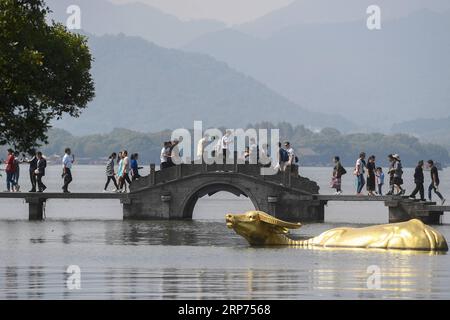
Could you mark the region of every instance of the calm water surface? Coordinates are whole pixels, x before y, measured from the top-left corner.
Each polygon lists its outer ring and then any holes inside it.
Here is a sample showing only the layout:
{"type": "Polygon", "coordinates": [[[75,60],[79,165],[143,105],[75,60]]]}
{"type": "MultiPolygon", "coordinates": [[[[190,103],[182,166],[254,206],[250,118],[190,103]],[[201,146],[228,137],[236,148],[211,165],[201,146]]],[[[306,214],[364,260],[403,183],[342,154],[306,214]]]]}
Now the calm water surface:
{"type": "MultiPolygon", "coordinates": [[[[250,248],[244,240],[226,227],[222,217],[228,212],[243,212],[253,208],[249,200],[222,193],[198,202],[194,215],[194,221],[121,221],[121,205],[116,201],[49,201],[46,208],[46,222],[27,222],[27,205],[20,200],[0,200],[0,299],[246,299],[450,299],[450,258],[449,254],[435,255],[425,253],[373,250],[315,250],[284,248],[250,248]],[[81,270],[81,290],[69,290],[66,285],[68,277],[66,270],[69,265],[78,265],[81,270]],[[377,266],[381,272],[379,289],[368,289],[368,266],[377,266]]],[[[345,225],[362,225],[387,222],[387,210],[382,203],[361,204],[351,203],[330,203],[326,210],[326,222],[322,224],[307,224],[294,233],[303,236],[313,236],[333,227],[345,225]]],[[[93,166],[76,166],[72,191],[94,192],[102,189],[105,168],[93,166]]],[[[330,169],[324,168],[304,168],[301,173],[319,182],[323,194],[330,193],[329,184],[330,169]]],[[[46,182],[50,191],[60,191],[60,167],[50,167],[46,182]]],[[[446,170],[442,174],[442,192],[450,198],[450,171],[446,170]]],[[[435,227],[450,239],[449,215],[443,218],[444,225],[435,227]]],[[[348,194],[353,193],[354,183],[350,175],[344,181],[344,191],[348,194]]],[[[26,167],[22,167],[22,188],[30,188],[25,178],[26,167]]],[[[407,170],[407,180],[412,170],[407,170]]]]}

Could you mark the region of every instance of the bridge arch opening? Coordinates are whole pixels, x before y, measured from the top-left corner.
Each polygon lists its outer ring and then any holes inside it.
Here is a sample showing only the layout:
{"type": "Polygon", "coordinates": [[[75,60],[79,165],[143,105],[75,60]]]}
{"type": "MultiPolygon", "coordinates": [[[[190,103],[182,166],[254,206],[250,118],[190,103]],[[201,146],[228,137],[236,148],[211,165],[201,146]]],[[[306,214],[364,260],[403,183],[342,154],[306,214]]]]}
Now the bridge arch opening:
{"type": "Polygon", "coordinates": [[[183,207],[183,217],[187,219],[222,219],[226,214],[231,212],[236,213],[244,212],[250,210],[257,210],[259,207],[255,199],[249,192],[235,185],[223,183],[213,183],[201,187],[191,193],[187,198],[183,207]]]}

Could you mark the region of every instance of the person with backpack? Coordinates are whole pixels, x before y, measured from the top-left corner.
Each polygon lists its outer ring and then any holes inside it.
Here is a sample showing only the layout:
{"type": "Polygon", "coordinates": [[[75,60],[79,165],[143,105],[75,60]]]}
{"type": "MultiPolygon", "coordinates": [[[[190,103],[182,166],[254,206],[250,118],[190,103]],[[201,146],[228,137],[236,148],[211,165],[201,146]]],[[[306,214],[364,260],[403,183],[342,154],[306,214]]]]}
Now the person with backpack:
{"type": "Polygon", "coordinates": [[[336,195],[341,195],[342,193],[342,176],[346,174],[347,172],[340,162],[340,158],[339,156],[335,156],[334,158],[334,162],[335,166],[334,166],[332,178],[331,185],[332,188],[336,189],[336,195]]]}
{"type": "Polygon", "coordinates": [[[294,170],[294,166],[298,163],[298,157],[296,156],[294,148],[293,149],[290,143],[291,142],[285,142],[285,148],[288,154],[288,161],[287,166],[289,166],[291,170],[294,170]]]}
{"type": "Polygon", "coordinates": [[[104,187],[104,192],[107,192],[109,184],[112,181],[114,184],[115,188],[112,192],[116,192],[120,189],[119,188],[117,181],[115,177],[114,162],[117,156],[118,155],[114,152],[113,152],[108,159],[106,166],[106,173],[107,179],[106,183],[104,187]]]}
{"type": "Polygon", "coordinates": [[[394,159],[392,154],[388,154],[389,168],[388,172],[389,176],[389,190],[386,195],[393,195],[394,193],[394,171],[395,173],[394,167],[395,159],[394,159]]]}
{"type": "Polygon", "coordinates": [[[139,170],[144,168],[138,165],[138,160],[139,156],[138,153],[135,153],[131,155],[130,167],[131,169],[132,181],[134,181],[140,178],[139,170]]]}
{"type": "Polygon", "coordinates": [[[16,173],[15,162],[14,152],[11,148],[7,150],[8,154],[6,162],[5,160],[6,168],[5,167],[6,176],[7,192],[14,192],[15,190],[16,183],[15,182],[15,171],[16,173]]]}
{"type": "Polygon", "coordinates": [[[402,188],[403,182],[404,182],[402,178],[403,174],[403,172],[401,160],[399,155],[397,154],[393,154],[392,157],[394,160],[392,167],[393,173],[393,185],[395,190],[397,190],[397,191],[396,195],[400,195],[401,196],[405,194],[406,190],[402,188]]]}
{"type": "Polygon", "coordinates": [[[42,179],[45,175],[45,171],[47,164],[46,159],[43,157],[42,152],[37,152],[37,167],[35,171],[35,174],[38,188],[38,192],[44,192],[47,188],[43,182],[42,183],[42,179]]]}

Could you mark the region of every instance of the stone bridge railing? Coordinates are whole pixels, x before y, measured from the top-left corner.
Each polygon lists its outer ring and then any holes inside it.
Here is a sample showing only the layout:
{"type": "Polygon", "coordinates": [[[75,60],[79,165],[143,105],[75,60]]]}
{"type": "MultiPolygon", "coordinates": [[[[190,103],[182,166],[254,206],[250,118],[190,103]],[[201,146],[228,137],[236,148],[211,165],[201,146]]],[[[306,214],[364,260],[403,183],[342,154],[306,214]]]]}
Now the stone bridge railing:
{"type": "Polygon", "coordinates": [[[236,163],[232,164],[195,164],[182,164],[161,170],[156,171],[156,166],[153,164],[150,165],[150,175],[143,177],[131,184],[131,191],[138,190],[194,176],[204,174],[219,173],[223,175],[227,173],[234,174],[239,174],[257,179],[263,182],[274,183],[289,188],[303,190],[310,194],[319,194],[319,188],[316,183],[298,174],[298,166],[294,166],[283,172],[276,172],[272,175],[262,175],[261,170],[264,166],[257,164],[240,164],[236,163]]]}

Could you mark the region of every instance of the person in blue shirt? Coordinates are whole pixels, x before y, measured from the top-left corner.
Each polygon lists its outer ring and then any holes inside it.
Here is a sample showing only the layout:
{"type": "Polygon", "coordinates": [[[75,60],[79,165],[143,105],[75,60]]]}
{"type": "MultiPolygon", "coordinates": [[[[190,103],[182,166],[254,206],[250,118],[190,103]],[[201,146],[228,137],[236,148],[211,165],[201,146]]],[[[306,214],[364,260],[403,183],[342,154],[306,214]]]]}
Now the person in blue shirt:
{"type": "Polygon", "coordinates": [[[141,177],[139,173],[139,169],[141,169],[144,167],[139,167],[138,165],[138,161],[137,161],[139,156],[138,153],[136,153],[131,155],[130,168],[131,166],[132,181],[139,179],[141,177]]]}

